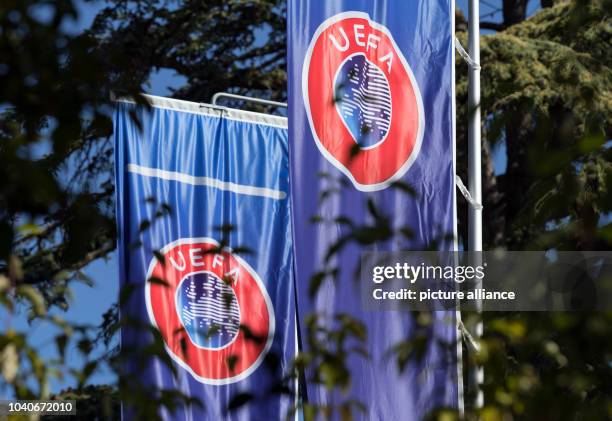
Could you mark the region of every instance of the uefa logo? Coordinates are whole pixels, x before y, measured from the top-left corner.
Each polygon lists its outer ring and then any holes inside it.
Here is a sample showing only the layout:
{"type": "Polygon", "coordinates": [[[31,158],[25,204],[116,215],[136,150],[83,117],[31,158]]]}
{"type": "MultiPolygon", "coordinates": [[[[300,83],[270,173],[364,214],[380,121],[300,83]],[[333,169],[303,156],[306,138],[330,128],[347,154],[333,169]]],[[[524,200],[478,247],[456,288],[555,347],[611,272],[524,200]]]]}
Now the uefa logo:
{"type": "Polygon", "coordinates": [[[311,130],[318,148],[324,157],[347,176],[358,190],[365,191],[382,190],[405,174],[418,155],[422,140],[425,120],[421,95],[412,71],[387,28],[371,20],[365,12],[346,12],[335,15],[323,22],[316,31],[309,45],[302,72],[302,91],[311,130]]]}
{"type": "Polygon", "coordinates": [[[145,292],[148,313],[151,323],[159,329],[167,351],[173,360],[192,374],[195,379],[206,384],[221,385],[228,384],[244,379],[257,369],[263,360],[272,343],[275,323],[273,307],[264,285],[255,271],[242,259],[227,249],[220,250],[217,242],[208,238],[191,238],[176,241],[166,246],[161,252],[163,259],[153,258],[146,279],[158,279],[164,282],[147,282],[145,292]]]}

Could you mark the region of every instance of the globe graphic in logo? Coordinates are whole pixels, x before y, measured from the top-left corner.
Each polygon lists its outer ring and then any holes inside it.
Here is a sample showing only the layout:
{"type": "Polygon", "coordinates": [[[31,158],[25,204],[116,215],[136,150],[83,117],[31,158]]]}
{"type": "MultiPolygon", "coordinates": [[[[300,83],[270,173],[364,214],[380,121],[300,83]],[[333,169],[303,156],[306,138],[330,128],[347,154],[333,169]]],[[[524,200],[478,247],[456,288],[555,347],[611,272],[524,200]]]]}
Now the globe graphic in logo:
{"type": "Polygon", "coordinates": [[[357,54],[347,58],[340,67],[336,77],[334,89],[337,110],[356,142],[363,148],[371,148],[384,140],[389,130],[391,121],[391,91],[386,77],[379,67],[371,62],[362,54],[357,54]]]}
{"type": "Polygon", "coordinates": [[[239,333],[240,321],[240,311],[237,299],[233,289],[217,276],[209,272],[191,274],[183,280],[176,292],[177,313],[189,337],[194,344],[204,348],[221,348],[230,344],[239,333]]]}

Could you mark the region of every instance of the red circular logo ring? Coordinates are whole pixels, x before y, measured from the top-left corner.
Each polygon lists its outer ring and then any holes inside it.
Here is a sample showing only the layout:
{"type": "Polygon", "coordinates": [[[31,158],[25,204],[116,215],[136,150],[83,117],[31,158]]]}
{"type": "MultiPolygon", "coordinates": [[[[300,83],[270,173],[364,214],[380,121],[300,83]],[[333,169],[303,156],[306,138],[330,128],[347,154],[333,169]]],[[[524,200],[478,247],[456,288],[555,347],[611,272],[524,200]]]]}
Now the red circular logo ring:
{"type": "Polygon", "coordinates": [[[221,385],[233,383],[247,377],[258,368],[272,344],[275,324],[273,307],[264,285],[255,271],[241,258],[231,253],[229,249],[219,250],[219,245],[215,240],[208,238],[189,238],[175,241],[162,248],[163,262],[154,257],[149,267],[145,289],[146,304],[151,323],[158,328],[165,343],[166,349],[172,359],[186,370],[197,380],[206,384],[221,385]],[[176,296],[178,287],[185,278],[196,273],[209,273],[227,282],[236,297],[240,311],[240,329],[231,342],[225,346],[217,348],[207,348],[194,344],[182,324],[176,305],[176,296]],[[153,277],[166,283],[150,282],[153,277]]]}
{"type": "Polygon", "coordinates": [[[302,88],[305,106],[313,136],[322,155],[346,175],[359,191],[374,191],[386,188],[394,181],[403,176],[416,159],[422,142],[425,119],[420,91],[410,67],[386,27],[370,20],[369,15],[361,12],[344,12],[329,18],[319,26],[310,43],[304,63],[302,74],[302,88]],[[358,54],[363,55],[385,75],[391,94],[391,119],[388,131],[382,141],[369,148],[360,147],[359,154],[352,153],[357,142],[337,111],[334,85],[338,70],[347,59],[358,54]]]}

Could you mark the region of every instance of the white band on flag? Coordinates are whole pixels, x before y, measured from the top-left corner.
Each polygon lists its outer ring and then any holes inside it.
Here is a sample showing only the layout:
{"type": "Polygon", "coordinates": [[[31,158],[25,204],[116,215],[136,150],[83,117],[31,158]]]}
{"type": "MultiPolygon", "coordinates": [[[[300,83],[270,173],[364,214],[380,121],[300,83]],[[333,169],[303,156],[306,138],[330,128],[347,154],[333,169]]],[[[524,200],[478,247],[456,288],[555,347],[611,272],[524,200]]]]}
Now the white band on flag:
{"type": "Polygon", "coordinates": [[[286,194],[284,191],[260,187],[239,184],[228,182],[213,178],[200,176],[194,176],[187,174],[177,172],[142,166],[135,164],[127,164],[128,172],[150,177],[154,177],[166,180],[175,181],[197,186],[206,186],[236,193],[254,196],[265,197],[277,200],[281,200],[286,198],[286,194]]]}

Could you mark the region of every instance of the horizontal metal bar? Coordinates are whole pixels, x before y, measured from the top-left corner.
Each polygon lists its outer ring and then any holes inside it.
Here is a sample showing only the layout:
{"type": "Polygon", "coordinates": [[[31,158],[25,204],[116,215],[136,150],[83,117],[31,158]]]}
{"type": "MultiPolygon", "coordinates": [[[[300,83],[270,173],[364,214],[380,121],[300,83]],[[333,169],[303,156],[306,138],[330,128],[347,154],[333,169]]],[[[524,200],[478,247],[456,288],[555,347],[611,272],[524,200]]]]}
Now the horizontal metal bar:
{"type": "Polygon", "coordinates": [[[218,92],[213,95],[212,100],[212,105],[217,105],[217,101],[221,98],[225,98],[236,99],[248,102],[258,103],[260,104],[274,106],[286,108],[289,106],[285,103],[269,100],[256,98],[234,94],[228,93],[218,92]]]}

